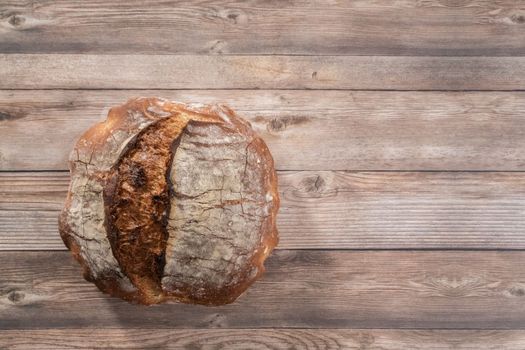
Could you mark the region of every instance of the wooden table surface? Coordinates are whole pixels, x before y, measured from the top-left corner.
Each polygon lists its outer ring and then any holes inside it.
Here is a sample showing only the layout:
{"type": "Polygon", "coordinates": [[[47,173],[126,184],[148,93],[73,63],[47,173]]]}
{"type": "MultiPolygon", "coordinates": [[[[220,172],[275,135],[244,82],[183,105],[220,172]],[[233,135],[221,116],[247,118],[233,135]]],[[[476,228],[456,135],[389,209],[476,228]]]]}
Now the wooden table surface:
{"type": "Polygon", "coordinates": [[[447,0],[312,0],[190,1],[0,0],[0,349],[137,348],[206,349],[525,349],[525,1],[447,0]],[[157,96],[187,102],[225,102],[249,120],[267,142],[277,163],[282,204],[278,219],[281,243],[267,262],[267,273],[236,302],[223,308],[175,304],[143,307],[105,296],[81,277],[81,269],[65,249],[57,231],[57,216],[64,200],[69,179],[66,160],[77,136],[91,124],[104,118],[108,108],[135,96],[157,96]]]}

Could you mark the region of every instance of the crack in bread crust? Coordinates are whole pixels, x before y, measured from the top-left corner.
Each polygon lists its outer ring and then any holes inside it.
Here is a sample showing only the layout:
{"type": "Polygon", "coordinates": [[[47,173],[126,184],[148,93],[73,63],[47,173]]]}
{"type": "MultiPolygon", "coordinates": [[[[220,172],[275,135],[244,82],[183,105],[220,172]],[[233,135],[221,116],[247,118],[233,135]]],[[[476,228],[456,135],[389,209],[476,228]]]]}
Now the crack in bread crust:
{"type": "Polygon", "coordinates": [[[158,121],[143,130],[132,147],[121,157],[118,164],[111,174],[110,185],[105,188],[108,237],[114,254],[124,272],[138,289],[145,304],[162,302],[163,298],[160,281],[165,262],[165,248],[168,235],[166,225],[169,208],[170,210],[167,176],[172,160],[172,148],[186,123],[175,115],[158,121]]]}

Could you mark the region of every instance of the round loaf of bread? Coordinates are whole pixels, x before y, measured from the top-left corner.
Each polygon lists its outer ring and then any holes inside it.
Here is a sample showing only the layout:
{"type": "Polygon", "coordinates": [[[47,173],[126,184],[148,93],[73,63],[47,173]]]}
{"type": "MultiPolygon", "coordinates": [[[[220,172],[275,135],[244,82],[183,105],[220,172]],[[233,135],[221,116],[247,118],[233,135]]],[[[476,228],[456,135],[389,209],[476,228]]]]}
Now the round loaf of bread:
{"type": "Polygon", "coordinates": [[[279,205],[276,176],[272,158],[263,140],[256,135],[249,124],[224,105],[187,105],[156,98],[137,98],[110,110],[106,120],[93,126],[80,137],[70,157],[71,180],[66,203],[59,220],[59,229],[63,241],[83,267],[85,279],[95,283],[100,290],[129,301],[148,304],[176,301],[209,305],[219,305],[232,302],[256,280],[264,270],[263,263],[277,243],[276,216],[279,205]]]}

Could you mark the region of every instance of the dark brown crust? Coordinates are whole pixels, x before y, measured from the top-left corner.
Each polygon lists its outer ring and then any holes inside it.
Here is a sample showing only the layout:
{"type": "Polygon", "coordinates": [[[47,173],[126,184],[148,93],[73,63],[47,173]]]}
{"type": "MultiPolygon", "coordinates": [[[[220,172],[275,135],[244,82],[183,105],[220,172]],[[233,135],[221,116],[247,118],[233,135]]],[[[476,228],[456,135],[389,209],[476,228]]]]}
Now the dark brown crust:
{"type": "Polygon", "coordinates": [[[123,270],[141,294],[141,302],[148,304],[157,303],[164,299],[160,284],[164,262],[164,257],[168,233],[166,227],[167,214],[170,207],[169,202],[168,185],[166,176],[172,157],[172,146],[180,134],[185,124],[175,115],[156,122],[145,129],[138,137],[132,148],[122,155],[117,165],[110,173],[111,185],[107,185],[104,191],[107,230],[113,253],[123,270]]]}

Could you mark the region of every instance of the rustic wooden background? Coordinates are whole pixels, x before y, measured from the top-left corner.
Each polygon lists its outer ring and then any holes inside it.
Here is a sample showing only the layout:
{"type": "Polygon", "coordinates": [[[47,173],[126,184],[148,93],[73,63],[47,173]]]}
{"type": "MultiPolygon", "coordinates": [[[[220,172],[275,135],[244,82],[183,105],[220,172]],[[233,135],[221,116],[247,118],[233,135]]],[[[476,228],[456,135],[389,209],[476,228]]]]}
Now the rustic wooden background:
{"type": "Polygon", "coordinates": [[[0,349],[114,348],[268,349],[525,349],[525,1],[483,0],[291,0],[211,1],[0,0],[0,349]],[[282,206],[278,221],[282,243],[267,263],[267,274],[234,304],[214,308],[184,305],[139,306],[108,298],[80,277],[80,269],[62,244],[57,231],[57,216],[65,197],[68,178],[66,159],[76,138],[86,127],[105,117],[108,107],[138,95],[163,97],[188,102],[226,102],[249,120],[271,147],[278,168],[282,206]]]}

